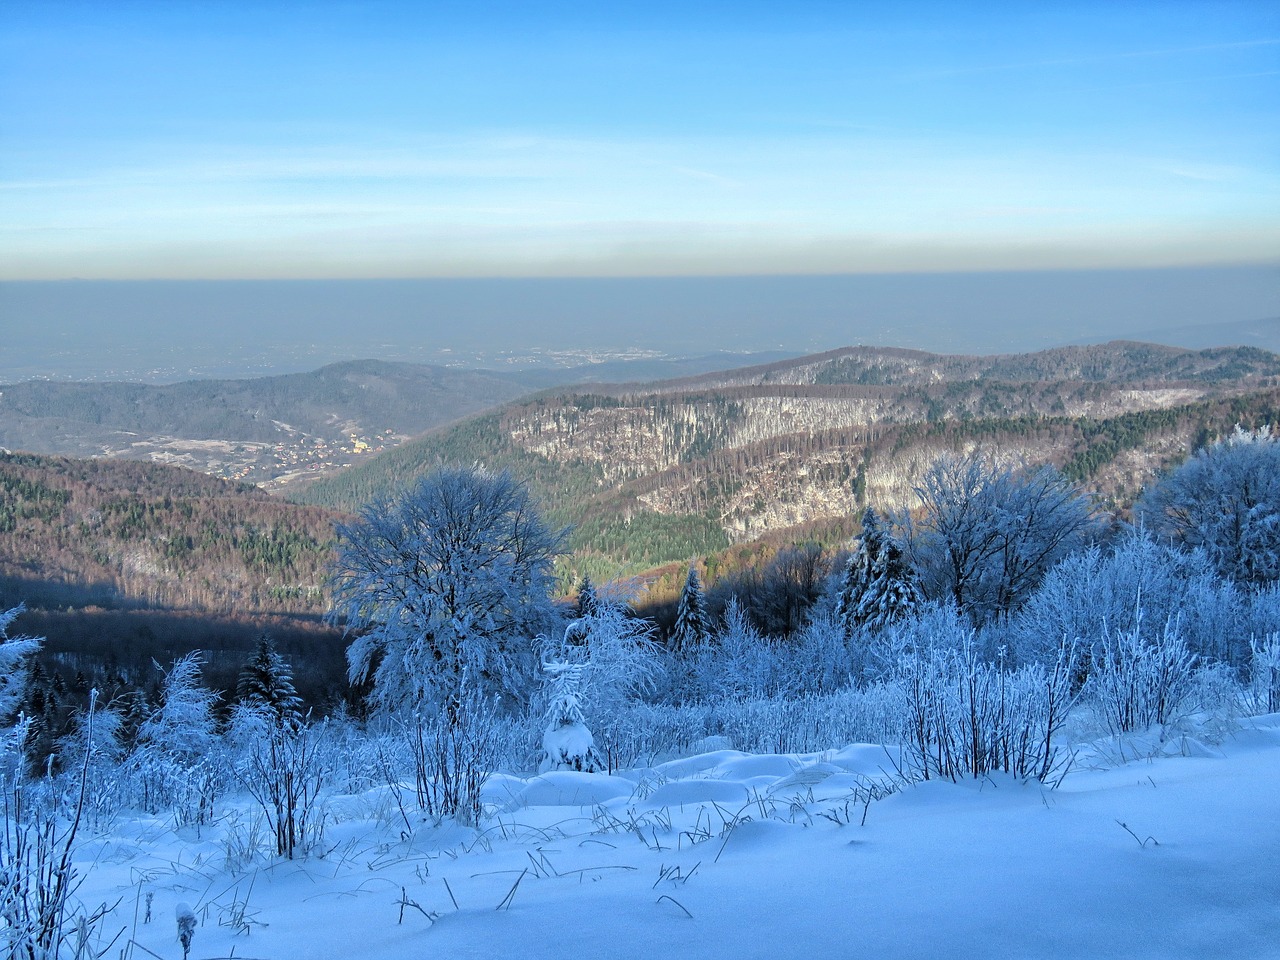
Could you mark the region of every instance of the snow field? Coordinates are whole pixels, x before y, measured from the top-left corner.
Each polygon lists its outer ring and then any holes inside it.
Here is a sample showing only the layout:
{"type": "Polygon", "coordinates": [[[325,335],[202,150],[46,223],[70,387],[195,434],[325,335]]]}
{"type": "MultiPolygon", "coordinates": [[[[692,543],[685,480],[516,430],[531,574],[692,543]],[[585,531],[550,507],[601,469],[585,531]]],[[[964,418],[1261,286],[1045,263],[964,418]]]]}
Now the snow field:
{"type": "Polygon", "coordinates": [[[1280,714],[1253,719],[1218,749],[1171,741],[1173,755],[1116,763],[1114,757],[1151,746],[1140,739],[1079,750],[1075,767],[1058,790],[1005,778],[919,782],[867,803],[868,788],[893,779],[893,756],[879,745],[857,745],[817,755],[753,755],[723,750],[613,775],[561,772],[532,777],[494,776],[484,788],[489,815],[478,830],[418,822],[408,806],[410,830],[386,789],[330,799],[325,857],[298,861],[259,860],[234,873],[227,853],[255,816],[248,799],[209,828],[174,831],[155,818],[127,820],[78,848],[85,903],[120,901],[103,928],[108,937],[125,928],[111,955],[182,957],[173,911],[180,900],[190,903],[199,921],[192,958],[305,958],[506,957],[643,958],[662,956],[723,958],[922,957],[1047,958],[1280,958],[1280,714]],[[153,895],[152,921],[144,924],[146,894],[153,895]]]}

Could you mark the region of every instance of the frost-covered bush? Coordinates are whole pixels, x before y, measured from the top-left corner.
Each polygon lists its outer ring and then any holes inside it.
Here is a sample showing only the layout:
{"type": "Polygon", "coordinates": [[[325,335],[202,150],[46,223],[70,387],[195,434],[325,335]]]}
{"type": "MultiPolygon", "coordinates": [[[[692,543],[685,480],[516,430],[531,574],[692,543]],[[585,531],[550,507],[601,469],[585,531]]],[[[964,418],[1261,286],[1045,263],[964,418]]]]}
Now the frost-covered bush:
{"type": "Polygon", "coordinates": [[[1049,779],[1058,768],[1058,749],[1054,742],[1073,703],[1072,680],[1075,670],[1074,647],[1066,647],[1052,667],[1034,663],[1011,671],[983,659],[971,639],[957,647],[937,646],[905,654],[895,670],[895,678],[905,700],[905,740],[912,772],[924,778],[940,777],[953,780],[1000,771],[1024,778],[1049,779]]]}
{"type": "Polygon", "coordinates": [[[1256,588],[1280,580],[1280,443],[1267,426],[1254,432],[1237,427],[1233,434],[1201,450],[1149,490],[1137,504],[1136,513],[1155,534],[1172,538],[1187,548],[1205,550],[1220,575],[1256,588]]]}
{"type": "MultiPolygon", "coordinates": [[[[6,761],[0,773],[0,909],[0,941],[8,947],[8,956],[33,960],[56,960],[61,957],[104,956],[113,941],[101,936],[101,923],[111,909],[106,903],[92,909],[77,898],[77,891],[84,878],[73,866],[73,854],[84,815],[88,789],[87,767],[92,750],[83,749],[80,772],[69,780],[65,792],[49,779],[33,781],[23,775],[21,746],[28,733],[29,722],[22,718],[0,743],[0,752],[6,761]]],[[[91,738],[97,692],[93,690],[83,727],[87,737],[91,738]]]]}
{"type": "Polygon", "coordinates": [[[760,699],[775,693],[779,671],[775,647],[756,630],[735,598],[731,598],[726,607],[723,624],[711,643],[702,648],[693,664],[694,694],[690,699],[706,701],[760,699]]]}
{"type": "Polygon", "coordinates": [[[1090,672],[1085,691],[1097,714],[1112,734],[1120,734],[1166,724],[1177,718],[1193,686],[1192,672],[1197,660],[1183,638],[1176,617],[1166,620],[1161,631],[1153,634],[1144,629],[1140,614],[1131,629],[1122,631],[1105,631],[1101,639],[1092,643],[1090,672]]]}
{"type": "Polygon", "coordinates": [[[922,508],[918,519],[906,513],[899,519],[907,534],[908,554],[930,599],[948,599],[976,624],[1012,613],[1031,594],[1054,565],[1090,540],[1097,526],[1090,499],[1051,466],[1032,471],[1000,465],[980,450],[964,457],[941,457],[927,470],[916,490],[922,508]]]}
{"type": "Polygon", "coordinates": [[[1048,574],[1044,582],[1009,625],[1013,654],[1021,662],[1054,660],[1063,641],[1079,641],[1086,649],[1107,635],[1131,634],[1136,631],[1148,642],[1156,642],[1170,617],[1179,617],[1181,636],[1197,655],[1239,664],[1247,651],[1248,629],[1244,599],[1231,583],[1219,579],[1204,553],[1180,551],[1135,531],[1125,536],[1110,549],[1095,547],[1064,560],[1048,574]]]}
{"type": "Polygon", "coordinates": [[[42,639],[25,636],[9,637],[8,630],[13,621],[26,609],[21,605],[0,612],[0,727],[11,722],[17,712],[25,693],[29,674],[27,666],[28,659],[39,650],[43,643],[42,639]]]}
{"type": "Polygon", "coordinates": [[[718,700],[677,705],[666,703],[633,703],[620,712],[611,761],[614,768],[644,766],[707,749],[709,743],[726,742],[734,748],[748,752],[771,753],[815,752],[850,743],[897,743],[900,739],[904,714],[900,689],[893,685],[879,684],[862,689],[846,688],[830,694],[718,700]]]}
{"type": "Polygon", "coordinates": [[[1272,633],[1260,640],[1251,641],[1251,658],[1247,691],[1247,705],[1251,712],[1262,713],[1280,713],[1280,633],[1272,633]]]}
{"type": "Polygon", "coordinates": [[[180,823],[203,823],[211,819],[214,800],[224,787],[228,774],[217,757],[218,742],[213,708],[219,696],[201,686],[201,651],[195,651],[174,662],[163,683],[161,705],[140,725],[136,748],[126,761],[124,772],[131,782],[134,803],[153,813],[169,808],[180,823]]]}
{"type": "Polygon", "coordinates": [[[324,817],[318,801],[332,765],[332,753],[326,742],[326,724],[306,725],[269,703],[250,700],[237,705],[233,711],[226,737],[234,751],[233,771],[237,780],[258,803],[274,836],[276,855],[290,859],[306,855],[318,846],[323,836],[324,817]]]}
{"type": "Polygon", "coordinates": [[[100,708],[92,698],[90,708],[75,714],[72,732],[58,742],[58,754],[64,780],[84,778],[85,798],[85,815],[98,824],[108,820],[117,812],[124,801],[120,771],[125,754],[121,731],[121,716],[108,706],[100,708]]]}
{"type": "Polygon", "coordinates": [[[926,603],[914,616],[897,621],[880,630],[862,630],[855,633],[850,643],[853,660],[861,665],[863,679],[872,682],[894,678],[903,658],[935,650],[954,650],[974,645],[977,631],[958,611],[954,605],[946,601],[926,603]]]}
{"type": "Polygon", "coordinates": [[[502,749],[499,734],[498,712],[494,703],[477,698],[463,699],[453,718],[439,712],[429,716],[413,715],[400,721],[403,740],[413,760],[415,793],[419,808],[432,818],[452,818],[461,825],[472,826],[479,822],[482,811],[481,788],[495,768],[502,749]]]}
{"type": "MultiPolygon", "coordinates": [[[[596,748],[608,759],[615,755],[612,745],[619,713],[634,700],[657,689],[663,676],[662,650],[653,640],[653,626],[649,621],[629,615],[623,605],[597,598],[595,614],[571,621],[561,637],[541,640],[540,649],[544,662],[576,666],[578,706],[586,728],[593,732],[596,748]]],[[[552,708],[548,695],[555,695],[555,688],[548,688],[536,703],[537,713],[548,717],[552,708]]]]}
{"type": "Polygon", "coordinates": [[[784,655],[790,668],[790,684],[785,684],[793,694],[815,694],[830,693],[849,685],[852,679],[853,663],[843,625],[834,618],[821,618],[812,621],[791,640],[784,655]]]}

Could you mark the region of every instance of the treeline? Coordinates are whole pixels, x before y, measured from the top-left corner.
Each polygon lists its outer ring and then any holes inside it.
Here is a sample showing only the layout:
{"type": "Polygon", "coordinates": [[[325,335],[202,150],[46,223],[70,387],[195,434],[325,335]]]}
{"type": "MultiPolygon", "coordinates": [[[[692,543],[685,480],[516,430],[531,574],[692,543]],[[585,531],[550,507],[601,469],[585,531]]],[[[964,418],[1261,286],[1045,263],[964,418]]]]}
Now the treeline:
{"type": "Polygon", "coordinates": [[[1255,347],[1231,347],[1191,350],[1152,344],[1119,341],[1102,344],[1064,347],[1027,354],[987,356],[952,356],[882,351],[871,348],[859,348],[819,364],[813,374],[817,384],[899,385],[927,383],[938,380],[957,381],[976,380],[1001,381],[1009,383],[1086,381],[1093,382],[1148,382],[1168,384],[1180,381],[1213,383],[1280,376],[1280,356],[1255,347]]]}

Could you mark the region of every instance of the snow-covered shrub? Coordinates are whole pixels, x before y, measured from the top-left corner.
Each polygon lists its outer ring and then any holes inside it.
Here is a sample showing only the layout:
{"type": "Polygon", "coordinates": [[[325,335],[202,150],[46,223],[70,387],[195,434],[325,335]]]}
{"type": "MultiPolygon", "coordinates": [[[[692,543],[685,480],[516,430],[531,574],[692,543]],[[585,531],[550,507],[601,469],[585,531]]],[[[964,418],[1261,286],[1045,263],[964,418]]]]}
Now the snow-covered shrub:
{"type": "Polygon", "coordinates": [[[1280,442],[1268,426],[1253,432],[1237,427],[1232,435],[1204,448],[1149,489],[1136,506],[1136,512],[1155,533],[1173,538],[1185,547],[1204,549],[1220,575],[1256,588],[1280,580],[1280,442]]]}
{"type": "Polygon", "coordinates": [[[799,753],[814,752],[853,743],[899,743],[902,735],[904,708],[901,690],[893,684],[874,684],[860,689],[847,687],[832,693],[777,697],[765,700],[719,703],[713,706],[708,719],[708,735],[725,737],[737,749],[749,752],[772,753],[799,753]]]}
{"type": "Polygon", "coordinates": [[[413,761],[416,797],[419,808],[429,816],[436,818],[452,817],[460,825],[472,826],[478,823],[482,812],[481,789],[496,766],[495,761],[499,753],[497,708],[493,703],[476,697],[464,699],[453,718],[440,712],[430,717],[415,715],[400,724],[413,761]]]}
{"type": "Polygon", "coordinates": [[[1073,702],[1072,681],[1075,670],[1074,646],[1065,647],[1052,667],[1034,663],[1012,671],[984,660],[971,640],[957,648],[940,646],[904,655],[897,668],[895,677],[905,699],[904,738],[912,773],[926,779],[938,777],[954,780],[964,776],[978,777],[995,771],[1046,781],[1058,767],[1058,749],[1054,743],[1073,702]]]}
{"type": "Polygon", "coordinates": [[[38,651],[43,643],[43,639],[24,636],[9,637],[8,632],[9,625],[26,609],[22,604],[0,612],[0,725],[10,722],[16,713],[25,694],[28,675],[27,660],[38,651]]]}
{"type": "Polygon", "coordinates": [[[704,700],[737,700],[766,698],[774,691],[778,671],[777,656],[772,645],[754,628],[737,600],[731,597],[725,611],[724,622],[713,643],[704,648],[697,663],[697,689],[704,700]]]}
{"type": "Polygon", "coordinates": [[[1280,633],[1271,633],[1261,640],[1251,641],[1251,657],[1247,695],[1247,705],[1251,712],[1264,713],[1280,713],[1280,633]]]}
{"type": "Polygon", "coordinates": [[[915,491],[922,507],[918,519],[904,512],[898,520],[907,533],[907,552],[921,579],[926,596],[936,600],[948,599],[976,624],[1011,614],[1027,599],[1054,565],[1089,541],[1097,527],[1090,498],[1050,466],[1035,471],[1005,467],[980,450],[963,457],[941,457],[927,470],[915,491]]]}
{"type": "Polygon", "coordinates": [[[558,770],[571,770],[581,772],[598,772],[604,768],[604,764],[596,750],[593,736],[586,724],[581,703],[582,663],[544,663],[543,668],[548,678],[548,704],[545,714],[546,725],[543,738],[543,758],[539,768],[540,773],[558,770]]]}
{"type": "Polygon", "coordinates": [[[861,667],[863,679],[873,682],[895,677],[902,658],[935,650],[954,650],[974,645],[976,630],[950,602],[929,602],[919,608],[915,616],[896,621],[879,630],[858,630],[850,641],[851,656],[861,667]]]}
{"type": "Polygon", "coordinates": [[[851,681],[853,664],[843,625],[833,618],[814,619],[790,642],[784,655],[790,667],[791,691],[796,694],[814,694],[831,693],[848,685],[851,681]]]}
{"type": "Polygon", "coordinates": [[[305,725],[267,703],[250,700],[237,705],[233,713],[227,737],[239,750],[233,768],[237,779],[259,805],[274,835],[276,855],[292,859],[296,856],[305,856],[317,846],[323,835],[324,817],[317,801],[327,779],[331,755],[325,744],[326,725],[305,725]]]}
{"type": "Polygon", "coordinates": [[[1143,629],[1142,617],[1139,613],[1132,628],[1124,631],[1104,631],[1103,637],[1092,644],[1089,677],[1085,687],[1088,699],[1109,731],[1116,735],[1169,723],[1176,718],[1192,687],[1192,672],[1197,659],[1187,646],[1176,618],[1167,619],[1161,632],[1153,635],[1143,629]]]}
{"type": "Polygon", "coordinates": [[[1146,640],[1155,641],[1163,624],[1176,615],[1180,619],[1182,637],[1199,656],[1237,663],[1242,660],[1248,637],[1243,596],[1232,584],[1218,578],[1204,553],[1182,551],[1157,543],[1140,532],[1131,532],[1109,550],[1096,547],[1065,560],[1051,571],[1041,586],[1010,624],[1010,634],[1016,658],[1021,661],[1053,659],[1062,640],[1078,640],[1087,647],[1109,633],[1128,633],[1139,629],[1146,640]]]}
{"type": "Polygon", "coordinates": [[[227,773],[217,758],[217,741],[213,707],[219,696],[201,685],[201,651],[193,651],[175,662],[165,676],[161,704],[139,728],[137,746],[126,762],[125,769],[133,784],[135,803],[153,813],[165,808],[171,809],[179,824],[207,822],[211,818],[214,800],[225,784],[227,773]]]}
{"type": "MultiPolygon", "coordinates": [[[[89,749],[82,751],[82,765],[69,794],[52,788],[50,782],[33,782],[23,776],[20,747],[28,732],[25,718],[10,733],[3,751],[9,760],[0,778],[0,801],[3,805],[0,838],[0,938],[8,948],[8,956],[33,960],[57,960],[61,957],[102,956],[111,944],[100,936],[101,922],[111,909],[105,904],[90,910],[75,894],[84,878],[73,866],[73,855],[87,800],[89,749]]],[[[83,730],[91,740],[97,694],[93,690],[83,730]]]]}
{"type": "Polygon", "coordinates": [[[120,768],[125,752],[122,742],[120,715],[108,706],[98,708],[91,700],[91,708],[76,714],[72,732],[58,742],[60,764],[65,778],[85,778],[85,815],[98,824],[110,819],[119,809],[123,802],[120,768]]]}
{"type": "MultiPolygon", "coordinates": [[[[655,689],[662,675],[661,649],[653,640],[653,626],[649,621],[629,615],[621,604],[597,599],[596,614],[571,621],[561,638],[540,640],[540,651],[545,663],[569,664],[578,667],[578,704],[585,726],[594,732],[596,748],[608,759],[614,756],[613,741],[618,732],[618,716],[628,703],[655,689]]],[[[540,712],[549,715],[550,702],[542,702],[540,712]]]]}

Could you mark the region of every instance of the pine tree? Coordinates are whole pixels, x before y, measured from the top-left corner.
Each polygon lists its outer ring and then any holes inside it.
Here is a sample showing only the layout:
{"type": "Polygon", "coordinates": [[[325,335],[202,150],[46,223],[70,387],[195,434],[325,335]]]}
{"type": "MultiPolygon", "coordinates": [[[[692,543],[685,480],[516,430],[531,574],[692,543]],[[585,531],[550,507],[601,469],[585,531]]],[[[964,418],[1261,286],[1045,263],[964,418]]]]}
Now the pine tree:
{"type": "Polygon", "coordinates": [[[275,650],[273,641],[267,633],[259,638],[256,651],[243,667],[237,682],[236,697],[239,701],[268,709],[281,724],[296,724],[300,721],[301,698],[297,695],[289,666],[275,650]]]}
{"type": "Polygon", "coordinates": [[[693,652],[704,644],[711,635],[711,623],[707,611],[701,583],[695,566],[691,565],[678,604],[675,624],[668,638],[668,647],[671,652],[677,654],[693,652]]]}
{"type": "Polygon", "coordinates": [[[879,629],[908,615],[924,601],[914,572],[906,558],[901,545],[882,525],[873,507],[866,507],[863,518],[863,526],[858,545],[848,562],[837,599],[835,617],[849,637],[860,628],[879,629]]]}
{"type": "Polygon", "coordinates": [[[599,602],[594,585],[589,576],[584,574],[577,591],[577,597],[576,614],[579,619],[599,615],[599,602]]]}
{"type": "Polygon", "coordinates": [[[593,735],[586,725],[581,702],[581,690],[584,668],[582,664],[556,662],[543,664],[548,686],[548,706],[545,714],[547,723],[543,741],[544,756],[539,769],[540,773],[558,770],[570,770],[589,773],[602,771],[606,767],[596,748],[593,735]]]}

